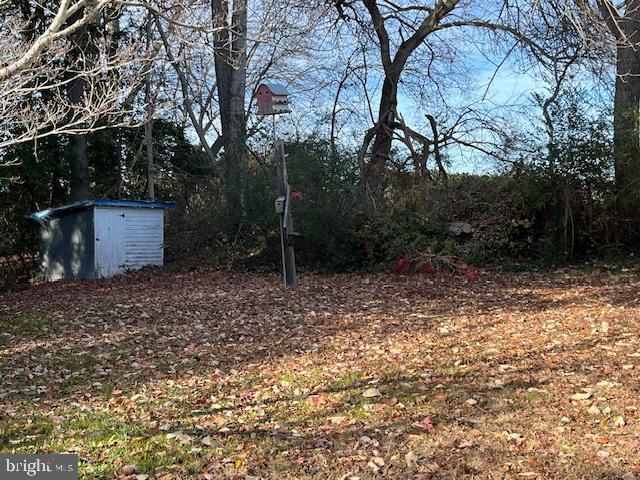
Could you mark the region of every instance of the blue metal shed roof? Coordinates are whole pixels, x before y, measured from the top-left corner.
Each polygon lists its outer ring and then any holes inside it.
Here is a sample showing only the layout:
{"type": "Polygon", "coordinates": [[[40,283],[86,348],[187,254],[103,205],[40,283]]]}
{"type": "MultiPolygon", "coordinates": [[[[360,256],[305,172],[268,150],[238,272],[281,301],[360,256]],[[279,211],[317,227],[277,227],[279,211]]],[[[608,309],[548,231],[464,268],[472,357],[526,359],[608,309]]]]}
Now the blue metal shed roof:
{"type": "Polygon", "coordinates": [[[151,208],[168,209],[175,208],[175,202],[132,200],[104,199],[95,199],[80,201],[69,204],[32,213],[26,217],[40,222],[45,219],[61,214],[77,210],[81,210],[96,207],[122,207],[145,208],[151,208]]]}

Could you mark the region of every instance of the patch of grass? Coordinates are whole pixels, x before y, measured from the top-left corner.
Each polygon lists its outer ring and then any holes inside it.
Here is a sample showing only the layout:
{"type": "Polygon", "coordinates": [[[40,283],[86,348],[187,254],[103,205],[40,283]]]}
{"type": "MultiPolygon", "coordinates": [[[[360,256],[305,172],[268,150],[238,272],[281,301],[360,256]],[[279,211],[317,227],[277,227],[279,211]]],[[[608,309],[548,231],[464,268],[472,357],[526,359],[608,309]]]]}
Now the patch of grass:
{"type": "Polygon", "coordinates": [[[328,391],[338,392],[341,391],[346,391],[361,387],[363,385],[364,375],[360,372],[351,372],[346,375],[337,379],[329,384],[327,388],[328,391]]]}
{"type": "Polygon", "coordinates": [[[367,411],[366,411],[363,405],[357,405],[352,409],[346,412],[347,413],[354,419],[357,420],[363,420],[367,419],[370,415],[371,414],[367,411]]]}
{"type": "Polygon", "coordinates": [[[44,324],[42,317],[36,314],[26,313],[15,316],[0,318],[0,334],[9,334],[13,336],[24,336],[36,333],[40,331],[44,324]]]}
{"type": "Polygon", "coordinates": [[[84,385],[88,385],[91,381],[91,373],[87,371],[97,364],[97,359],[91,355],[87,354],[75,355],[70,354],[58,357],[52,362],[52,369],[57,370],[62,370],[68,374],[61,386],[61,392],[65,395],[71,394],[76,388],[84,385]]]}
{"type": "Polygon", "coordinates": [[[98,361],[95,357],[89,354],[83,354],[79,355],[75,354],[68,354],[68,355],[56,357],[52,362],[52,366],[56,368],[69,370],[71,372],[77,372],[95,366],[98,361]]]}
{"type": "Polygon", "coordinates": [[[73,418],[64,425],[64,430],[75,436],[81,436],[85,440],[85,444],[99,447],[116,442],[119,438],[126,437],[138,436],[142,434],[143,430],[139,425],[130,423],[106,414],[86,413],[81,416],[73,418]]]}
{"type": "Polygon", "coordinates": [[[285,382],[289,384],[294,385],[298,379],[296,376],[291,373],[287,373],[287,374],[282,375],[278,378],[278,382],[281,383],[285,382]]]}
{"type": "Polygon", "coordinates": [[[91,464],[82,466],[81,478],[102,478],[110,476],[111,472],[118,472],[125,464],[136,464],[143,473],[174,464],[180,464],[195,472],[199,464],[198,457],[189,451],[190,447],[182,445],[174,440],[167,440],[165,432],[157,433],[146,429],[140,425],[103,413],[83,413],[72,418],[61,427],[65,435],[60,437],[60,442],[56,447],[58,452],[71,447],[94,460],[91,464]]]}
{"type": "Polygon", "coordinates": [[[543,394],[537,391],[528,391],[523,393],[523,396],[526,401],[530,403],[537,403],[543,400],[543,394]]]}
{"type": "Polygon", "coordinates": [[[100,391],[102,395],[105,399],[109,399],[111,396],[115,388],[113,384],[111,383],[103,383],[101,387],[100,386],[100,391]]]}
{"type": "Polygon", "coordinates": [[[518,402],[536,403],[542,401],[544,397],[543,393],[535,389],[529,390],[530,387],[530,383],[524,382],[512,382],[503,387],[499,392],[499,397],[512,399],[518,402]]]}
{"type": "Polygon", "coordinates": [[[16,449],[21,451],[25,448],[38,446],[43,444],[53,432],[55,427],[53,422],[49,418],[39,415],[35,415],[26,422],[18,424],[8,425],[0,429],[0,451],[9,451],[16,449]]]}
{"type": "Polygon", "coordinates": [[[380,384],[384,386],[385,397],[395,397],[401,401],[410,401],[421,394],[420,385],[421,380],[419,376],[415,375],[408,375],[404,372],[396,368],[387,368],[380,376],[380,384]]]}
{"type": "Polygon", "coordinates": [[[87,376],[82,374],[78,372],[74,372],[74,373],[64,380],[60,388],[60,392],[64,395],[71,395],[78,388],[84,386],[88,384],[90,380],[87,376]]]}
{"type": "Polygon", "coordinates": [[[183,446],[178,443],[166,440],[164,435],[157,434],[149,437],[134,437],[126,436],[114,439],[109,445],[94,445],[93,455],[99,456],[101,461],[85,471],[87,475],[102,477],[106,476],[113,471],[119,471],[124,465],[131,464],[137,465],[140,472],[149,473],[156,469],[161,469],[170,465],[178,464],[185,466],[191,471],[196,471],[199,463],[196,456],[188,451],[188,447],[183,446]]]}
{"type": "Polygon", "coordinates": [[[468,367],[463,365],[450,365],[445,364],[437,366],[437,371],[444,375],[449,376],[453,376],[462,375],[466,372],[468,367]]]}

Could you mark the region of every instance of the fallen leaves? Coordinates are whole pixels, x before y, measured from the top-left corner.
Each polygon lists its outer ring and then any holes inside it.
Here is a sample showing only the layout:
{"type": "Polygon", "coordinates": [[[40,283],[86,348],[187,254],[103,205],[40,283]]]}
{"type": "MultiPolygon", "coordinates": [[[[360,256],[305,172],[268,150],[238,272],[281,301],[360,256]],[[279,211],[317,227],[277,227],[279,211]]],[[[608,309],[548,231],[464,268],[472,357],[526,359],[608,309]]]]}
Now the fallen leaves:
{"type": "Polygon", "coordinates": [[[381,396],[381,392],[376,388],[371,387],[361,393],[364,398],[372,398],[379,397],[381,396]]]}
{"type": "Polygon", "coordinates": [[[416,427],[420,429],[428,431],[433,430],[434,426],[430,417],[427,416],[420,421],[413,424],[416,427]]]}
{"type": "Polygon", "coordinates": [[[617,416],[613,421],[613,425],[618,428],[626,426],[626,422],[623,416],[617,416]]]}
{"type": "Polygon", "coordinates": [[[469,439],[465,439],[458,442],[457,447],[459,449],[469,448],[474,446],[475,444],[473,440],[469,439]]]}
{"type": "Polygon", "coordinates": [[[593,395],[594,394],[590,391],[586,391],[582,392],[579,392],[572,395],[571,395],[570,399],[572,400],[579,401],[584,401],[590,399],[593,395]]]}
{"type": "Polygon", "coordinates": [[[599,416],[602,413],[600,409],[596,405],[592,405],[588,410],[589,415],[595,416],[599,416]]]}
{"type": "Polygon", "coordinates": [[[131,475],[135,474],[139,472],[139,467],[135,464],[128,464],[123,467],[121,471],[123,475],[131,475]]]}
{"type": "Polygon", "coordinates": [[[31,453],[46,443],[52,449],[74,448],[86,461],[89,479],[120,475],[127,480],[293,478],[504,478],[506,471],[510,478],[604,478],[608,472],[640,471],[634,427],[638,421],[636,359],[640,357],[640,316],[635,285],[613,279],[541,274],[484,274],[472,284],[448,285],[430,278],[365,275],[304,277],[299,289],[283,292],[277,277],[216,272],[196,272],[188,274],[131,275],[105,282],[70,282],[41,286],[0,300],[0,315],[37,317],[44,329],[0,336],[0,370],[5,388],[0,393],[0,448],[31,453]]]}
{"type": "Polygon", "coordinates": [[[177,431],[177,432],[170,433],[166,435],[167,440],[168,439],[175,439],[177,440],[184,445],[186,445],[192,442],[193,438],[189,435],[188,435],[181,431],[177,431]]]}
{"type": "Polygon", "coordinates": [[[203,438],[202,437],[201,442],[202,444],[208,447],[216,447],[220,446],[220,443],[212,438],[211,436],[207,436],[203,438]]]}
{"type": "Polygon", "coordinates": [[[413,451],[409,451],[409,452],[405,454],[405,461],[408,469],[414,469],[418,467],[418,456],[413,451]]]}

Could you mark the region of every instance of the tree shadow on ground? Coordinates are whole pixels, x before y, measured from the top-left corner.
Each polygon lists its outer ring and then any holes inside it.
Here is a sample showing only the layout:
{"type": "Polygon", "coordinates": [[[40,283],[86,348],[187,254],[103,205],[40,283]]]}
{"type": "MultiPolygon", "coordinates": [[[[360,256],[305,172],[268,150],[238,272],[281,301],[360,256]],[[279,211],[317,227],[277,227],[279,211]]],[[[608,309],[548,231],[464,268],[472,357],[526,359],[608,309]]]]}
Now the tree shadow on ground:
{"type": "MultiPolygon", "coordinates": [[[[534,314],[555,309],[560,316],[567,305],[578,306],[586,300],[583,294],[573,291],[577,282],[545,282],[538,286],[535,278],[513,276],[512,280],[488,281],[476,284],[440,283],[424,278],[396,278],[384,276],[312,277],[298,290],[282,291],[277,276],[252,277],[218,272],[203,274],[165,275],[150,271],[97,282],[62,282],[37,286],[28,291],[0,297],[0,315],[9,319],[17,317],[28,320],[40,316],[37,332],[25,327],[25,335],[14,331],[1,337],[0,366],[4,372],[17,366],[25,367],[24,373],[4,376],[8,387],[16,377],[29,384],[71,373],[67,367],[83,367],[82,362],[74,362],[72,358],[85,355],[89,363],[103,365],[102,371],[86,372],[89,380],[115,381],[122,390],[143,381],[213,368],[236,368],[283,356],[313,352],[342,334],[362,336],[375,341],[416,332],[431,332],[447,321],[455,325],[447,331],[441,332],[439,338],[454,343],[461,335],[481,337],[487,330],[510,320],[509,314],[534,314]],[[118,376],[128,365],[135,373],[130,376],[118,376]],[[527,292],[514,292],[518,285],[527,287],[527,292]],[[34,370],[38,365],[47,369],[47,374],[34,370]],[[113,375],[108,371],[111,364],[118,365],[113,375]],[[215,358],[215,366],[200,360],[215,358]],[[169,366],[163,375],[157,366],[169,366]],[[180,362],[189,358],[182,369],[180,362]]],[[[634,284],[622,284],[590,292],[588,302],[603,303],[634,301],[638,292],[634,284]]],[[[582,289],[601,289],[603,282],[590,280],[582,289]]],[[[552,350],[582,348],[578,345],[558,344],[552,350]]],[[[78,394],[83,387],[81,382],[74,388],[64,390],[69,395],[78,394]]],[[[593,346],[594,339],[586,337],[584,347],[593,346]]]]}
{"type": "MultiPolygon", "coordinates": [[[[620,373],[606,374],[603,368],[620,367],[625,359],[607,356],[607,349],[628,340],[628,330],[613,324],[611,333],[593,336],[588,329],[615,314],[604,307],[636,306],[638,291],[634,283],[611,283],[607,277],[550,280],[538,275],[490,276],[477,284],[447,283],[436,279],[357,275],[341,276],[308,276],[299,289],[283,291],[278,277],[211,272],[171,275],[150,271],[97,282],[60,282],[0,296],[0,323],[13,326],[0,331],[0,373],[4,377],[0,403],[7,412],[0,422],[26,421],[16,412],[68,407],[69,402],[108,403],[112,390],[132,394],[182,384],[180,411],[172,410],[172,428],[192,429],[198,417],[235,416],[258,406],[266,409],[308,402],[311,396],[332,398],[330,404],[286,423],[285,434],[272,425],[274,418],[264,418],[264,428],[238,428],[206,431],[220,443],[271,440],[278,452],[289,447],[319,455],[328,448],[316,445],[319,436],[342,451],[352,449],[353,438],[385,436],[385,431],[396,431],[406,444],[409,435],[425,435],[429,445],[429,433],[416,426],[428,415],[435,428],[451,432],[451,441],[425,448],[416,471],[427,471],[429,462],[451,466],[434,475],[438,478],[478,475],[475,457],[485,455],[516,464],[523,452],[507,438],[497,450],[493,442],[476,440],[477,448],[461,447],[464,433],[490,423],[493,417],[530,417],[541,404],[553,409],[554,396],[543,393],[526,397],[529,389],[544,390],[551,374],[558,373],[585,377],[585,386],[605,377],[621,380],[620,373]],[[345,364],[333,383],[325,377],[308,380],[296,394],[294,387],[266,398],[248,395],[214,409],[205,405],[227,388],[239,393],[265,383],[259,367],[294,368],[316,357],[345,364]],[[413,404],[420,413],[396,420],[370,421],[364,406],[375,402],[362,399],[362,390],[373,385],[385,398],[413,404]],[[347,376],[358,371],[361,358],[370,364],[355,381],[347,376]],[[326,428],[335,416],[344,416],[353,422],[326,428]],[[567,318],[566,312],[579,309],[583,323],[567,318]],[[403,361],[418,369],[410,375],[402,374],[403,361]],[[413,341],[417,346],[411,357],[401,348],[413,341]],[[312,430],[314,434],[290,435],[296,429],[312,430]],[[207,378],[208,382],[191,384],[189,379],[207,378]],[[472,398],[478,405],[464,404],[472,398]]],[[[595,474],[592,478],[618,478],[620,473],[596,462],[588,467],[575,466],[574,478],[582,471],[595,474]]],[[[319,475],[316,465],[299,465],[306,475],[319,475]]],[[[637,384],[626,379],[625,385],[637,392],[637,384]]]]}

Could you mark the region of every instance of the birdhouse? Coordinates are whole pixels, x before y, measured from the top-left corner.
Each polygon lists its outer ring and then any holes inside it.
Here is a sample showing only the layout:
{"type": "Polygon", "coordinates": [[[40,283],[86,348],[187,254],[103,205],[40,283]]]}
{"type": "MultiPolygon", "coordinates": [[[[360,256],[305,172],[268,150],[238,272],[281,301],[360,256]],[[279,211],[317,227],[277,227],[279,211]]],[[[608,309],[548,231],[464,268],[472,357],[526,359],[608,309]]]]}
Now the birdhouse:
{"type": "Polygon", "coordinates": [[[289,106],[288,93],[286,89],[281,85],[270,83],[264,83],[259,85],[255,95],[258,106],[258,115],[273,115],[290,112],[289,106]]]}

